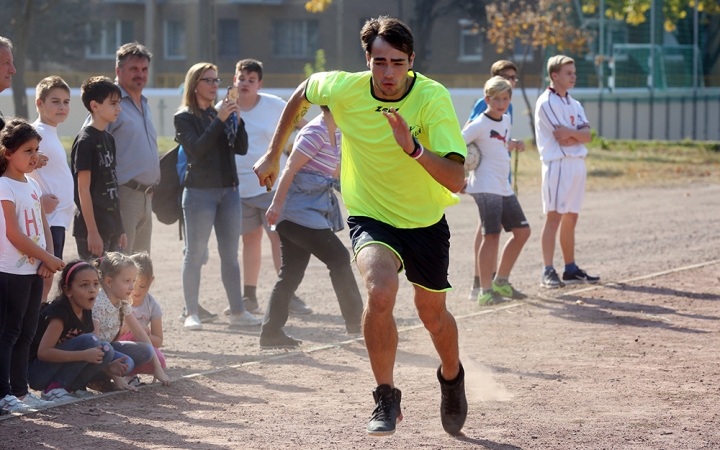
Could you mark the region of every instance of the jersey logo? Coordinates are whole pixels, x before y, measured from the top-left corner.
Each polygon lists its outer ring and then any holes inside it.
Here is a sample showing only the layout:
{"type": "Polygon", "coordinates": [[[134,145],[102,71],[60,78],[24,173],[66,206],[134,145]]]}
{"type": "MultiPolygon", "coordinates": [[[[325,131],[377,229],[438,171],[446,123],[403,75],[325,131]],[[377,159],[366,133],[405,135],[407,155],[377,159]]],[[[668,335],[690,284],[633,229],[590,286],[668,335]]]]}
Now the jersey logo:
{"type": "MultiPolygon", "coordinates": [[[[390,108],[379,106],[377,106],[375,112],[390,112],[390,108]]],[[[393,108],[396,109],[394,110],[399,112],[400,108],[393,108]]]]}
{"type": "Polygon", "coordinates": [[[500,133],[492,129],[490,132],[490,138],[497,139],[501,141],[506,145],[507,145],[506,136],[507,138],[507,128],[504,136],[499,134],[500,133]]]}
{"type": "Polygon", "coordinates": [[[575,116],[570,115],[572,116],[570,116],[571,126],[575,126],[575,116]]]}
{"type": "Polygon", "coordinates": [[[417,138],[418,137],[422,134],[423,131],[422,126],[418,125],[413,125],[408,127],[412,135],[417,138]]]}

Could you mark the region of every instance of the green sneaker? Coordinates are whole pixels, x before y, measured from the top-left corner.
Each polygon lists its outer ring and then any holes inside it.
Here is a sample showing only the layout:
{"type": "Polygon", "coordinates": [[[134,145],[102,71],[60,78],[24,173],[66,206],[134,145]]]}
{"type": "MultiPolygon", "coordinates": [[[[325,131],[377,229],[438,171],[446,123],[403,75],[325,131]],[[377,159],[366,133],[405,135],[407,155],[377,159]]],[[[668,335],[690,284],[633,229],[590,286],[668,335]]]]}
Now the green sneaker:
{"type": "Polygon", "coordinates": [[[497,293],[503,297],[515,300],[519,300],[526,299],[528,296],[522,292],[516,289],[509,283],[501,286],[496,284],[493,280],[492,285],[493,291],[497,293]]]}
{"type": "Polygon", "coordinates": [[[479,295],[477,302],[479,306],[488,306],[498,304],[503,302],[504,300],[500,294],[493,290],[487,293],[479,295]]]}

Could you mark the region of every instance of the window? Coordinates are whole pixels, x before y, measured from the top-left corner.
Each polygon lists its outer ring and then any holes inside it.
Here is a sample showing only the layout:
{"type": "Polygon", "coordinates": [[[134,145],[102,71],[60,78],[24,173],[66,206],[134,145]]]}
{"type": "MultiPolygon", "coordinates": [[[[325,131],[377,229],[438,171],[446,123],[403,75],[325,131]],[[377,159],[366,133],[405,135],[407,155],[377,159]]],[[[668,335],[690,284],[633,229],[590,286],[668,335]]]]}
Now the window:
{"type": "Polygon", "coordinates": [[[464,61],[473,62],[482,60],[482,49],[483,43],[481,30],[479,24],[471,20],[465,19],[459,19],[460,31],[460,38],[459,61],[464,61]]]}
{"type": "Polygon", "coordinates": [[[319,23],[315,20],[284,20],[273,22],[273,52],[275,57],[282,58],[313,58],[316,52],[319,48],[319,23]]]}
{"type": "Polygon", "coordinates": [[[166,60],[181,60],[185,59],[185,34],[184,23],[180,20],[166,20],[164,28],[164,56],[166,60]]]}
{"type": "Polygon", "coordinates": [[[87,26],[87,41],[85,54],[87,59],[114,59],[117,50],[123,43],[133,42],[133,21],[129,20],[109,20],[105,21],[92,21],[87,26]]]}
{"type": "Polygon", "coordinates": [[[534,51],[532,47],[528,44],[523,44],[520,39],[516,39],[513,52],[513,60],[520,63],[523,59],[526,46],[527,48],[527,53],[525,61],[528,62],[532,62],[534,59],[534,51]]]}
{"type": "Polygon", "coordinates": [[[239,21],[236,19],[220,19],[218,22],[218,57],[225,59],[238,59],[240,51],[239,46],[239,21]]]}

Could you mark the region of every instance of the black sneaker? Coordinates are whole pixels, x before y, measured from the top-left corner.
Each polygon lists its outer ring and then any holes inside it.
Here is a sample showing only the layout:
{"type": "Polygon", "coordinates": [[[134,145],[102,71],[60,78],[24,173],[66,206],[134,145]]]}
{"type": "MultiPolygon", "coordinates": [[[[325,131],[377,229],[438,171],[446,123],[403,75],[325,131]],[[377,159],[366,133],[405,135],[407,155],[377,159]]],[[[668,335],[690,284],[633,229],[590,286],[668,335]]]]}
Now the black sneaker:
{"type": "Polygon", "coordinates": [[[554,289],[564,287],[564,283],[560,279],[556,271],[553,269],[544,272],[542,278],[541,287],[549,289],[554,289]]]}
{"type": "MultiPolygon", "coordinates": [[[[218,314],[209,312],[210,311],[205,310],[202,306],[198,305],[198,318],[201,323],[207,323],[212,322],[218,318],[218,314]]],[[[185,308],[183,308],[183,311],[179,317],[178,316],[179,321],[184,322],[187,316],[187,312],[185,308]]]]}
{"type": "Polygon", "coordinates": [[[441,366],[437,371],[437,377],[441,386],[441,420],[444,430],[451,435],[455,435],[459,434],[465,422],[468,411],[468,405],[465,393],[464,384],[464,370],[461,363],[459,367],[459,372],[455,380],[449,381],[445,380],[441,374],[441,366]]]}
{"type": "Polygon", "coordinates": [[[563,277],[563,282],[566,284],[594,284],[600,282],[600,277],[591,276],[587,274],[584,270],[578,268],[575,272],[572,273],[564,272],[563,277]]]}
{"type": "Polygon", "coordinates": [[[293,337],[288,335],[281,329],[278,334],[269,334],[261,332],[259,345],[261,349],[298,348],[303,341],[295,339],[293,337]]]}
{"type": "Polygon", "coordinates": [[[251,297],[243,297],[243,301],[245,309],[250,313],[253,314],[258,315],[262,313],[260,309],[259,304],[257,298],[251,297]]]}
{"type": "Polygon", "coordinates": [[[367,425],[367,434],[375,436],[385,436],[394,434],[396,426],[402,419],[402,415],[400,406],[401,398],[401,390],[391,387],[387,384],[381,384],[373,392],[373,397],[376,403],[376,406],[367,425]]]}

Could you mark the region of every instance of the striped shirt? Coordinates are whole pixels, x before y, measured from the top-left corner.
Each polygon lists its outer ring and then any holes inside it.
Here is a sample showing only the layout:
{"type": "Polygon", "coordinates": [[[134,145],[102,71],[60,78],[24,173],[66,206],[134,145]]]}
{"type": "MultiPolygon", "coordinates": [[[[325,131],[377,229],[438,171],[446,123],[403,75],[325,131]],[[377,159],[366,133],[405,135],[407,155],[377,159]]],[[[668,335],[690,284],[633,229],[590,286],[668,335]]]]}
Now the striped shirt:
{"type": "Polygon", "coordinates": [[[316,173],[331,177],[335,171],[340,159],[341,133],[339,129],[335,129],[335,137],[336,145],[334,148],[330,142],[328,129],[321,115],[318,115],[299,131],[294,142],[294,149],[300,152],[311,159],[303,167],[301,171],[316,173]]]}

